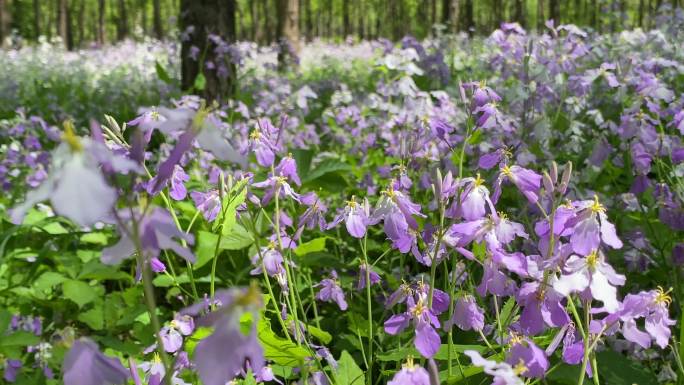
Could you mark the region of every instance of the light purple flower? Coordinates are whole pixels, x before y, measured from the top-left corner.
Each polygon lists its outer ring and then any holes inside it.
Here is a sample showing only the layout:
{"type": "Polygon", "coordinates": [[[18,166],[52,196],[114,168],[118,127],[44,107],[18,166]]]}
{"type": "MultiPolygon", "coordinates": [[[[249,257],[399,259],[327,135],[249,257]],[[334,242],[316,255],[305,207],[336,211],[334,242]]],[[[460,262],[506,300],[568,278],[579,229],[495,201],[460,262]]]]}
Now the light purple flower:
{"type": "Polygon", "coordinates": [[[313,287],[321,287],[320,291],[316,295],[316,299],[325,302],[335,302],[339,306],[340,310],[345,311],[348,307],[345,297],[344,292],[340,286],[336,272],[334,269],[331,273],[331,278],[324,279],[313,287]]]}
{"type": "Polygon", "coordinates": [[[367,273],[370,280],[371,286],[379,283],[381,280],[380,276],[370,268],[368,266],[366,263],[361,263],[359,267],[357,290],[365,289],[366,285],[366,277],[367,273]]]}
{"type": "Polygon", "coordinates": [[[267,204],[275,196],[276,192],[279,194],[279,198],[283,198],[288,197],[300,203],[300,195],[296,193],[287,182],[287,179],[282,175],[280,176],[271,176],[266,180],[261,182],[253,183],[252,186],[256,188],[266,188],[266,191],[262,200],[262,204],[267,204]]]}
{"type": "Polygon", "coordinates": [[[257,338],[256,325],[258,321],[258,309],[261,305],[261,293],[254,287],[247,288],[235,288],[218,291],[215,295],[215,303],[219,308],[203,316],[199,315],[208,310],[208,303],[203,301],[182,310],[181,315],[201,316],[196,323],[203,327],[213,327],[213,332],[198,343],[195,349],[194,362],[196,369],[203,384],[208,385],[224,385],[249,367],[254,372],[259,372],[265,363],[263,350],[257,338]],[[240,322],[241,316],[248,311],[252,313],[252,321],[248,333],[243,333],[240,322]]]}
{"type": "Polygon", "coordinates": [[[213,222],[217,217],[222,208],[221,201],[218,190],[210,190],[206,192],[194,191],[190,194],[195,204],[196,208],[200,211],[207,222],[213,222]]]}
{"type": "Polygon", "coordinates": [[[514,367],[505,362],[498,363],[492,360],[488,360],[484,358],[477,351],[467,350],[463,353],[469,357],[470,357],[473,365],[483,368],[483,371],[487,374],[494,377],[493,385],[523,385],[524,383],[518,376],[527,369],[524,365],[519,363],[514,367]]]}
{"type": "Polygon", "coordinates": [[[413,358],[409,357],[402,367],[387,384],[390,385],[431,385],[429,374],[424,368],[414,363],[413,358]]]}
{"type": "Polygon", "coordinates": [[[606,311],[611,312],[618,310],[619,304],[617,297],[617,291],[615,286],[619,286],[625,284],[625,276],[616,273],[614,269],[606,262],[603,254],[595,250],[586,257],[581,257],[573,254],[565,263],[564,272],[553,284],[553,288],[562,296],[567,296],[571,293],[576,292],[581,292],[588,288],[593,298],[602,302],[606,311]]]}
{"type": "Polygon", "coordinates": [[[456,324],[461,330],[470,330],[481,331],[484,327],[484,314],[483,309],[478,306],[474,298],[470,295],[466,295],[456,300],[454,307],[454,312],[452,318],[444,323],[444,330],[450,330],[456,324]]]}
{"type": "Polygon", "coordinates": [[[297,165],[294,159],[290,153],[285,157],[283,157],[278,165],[275,169],[275,173],[291,179],[297,186],[301,186],[301,180],[297,172],[297,165]]]}
{"type": "Polygon", "coordinates": [[[12,359],[7,359],[4,364],[3,375],[4,380],[10,383],[14,383],[16,380],[20,370],[22,366],[22,362],[20,360],[12,359]]]}
{"type": "Polygon", "coordinates": [[[88,339],[83,338],[75,341],[64,360],[63,367],[63,380],[65,385],[112,385],[125,383],[129,377],[129,371],[125,369],[117,359],[106,356],[100,352],[96,344],[88,339]]]}
{"type": "Polygon", "coordinates": [[[191,316],[185,315],[178,315],[168,326],[164,326],[160,331],[162,339],[164,350],[169,353],[175,353],[181,348],[183,341],[183,336],[188,336],[192,334],[194,330],[194,322],[191,316]]]}
{"type": "Polygon", "coordinates": [[[520,316],[520,325],[524,334],[528,336],[533,336],[539,334],[545,329],[545,325],[552,327],[560,327],[565,325],[571,321],[561,301],[563,297],[557,293],[552,287],[546,287],[545,284],[538,282],[526,282],[521,287],[516,296],[516,300],[523,310],[520,316]]]}
{"type": "Polygon", "coordinates": [[[501,185],[505,179],[512,182],[528,200],[531,203],[536,203],[539,199],[539,190],[541,186],[542,176],[533,171],[516,165],[511,166],[505,165],[501,168],[498,178],[495,183],[495,190],[491,200],[496,203],[501,193],[501,185]]]}
{"type": "Polygon", "coordinates": [[[674,326],[676,322],[669,317],[668,307],[672,300],[668,293],[661,288],[656,289],[658,290],[644,291],[637,294],[628,294],[622,303],[621,309],[618,313],[620,318],[623,322],[622,331],[626,339],[638,344],[645,349],[650,347],[652,338],[658,346],[664,349],[668,344],[671,335],[670,326],[674,326]],[[646,334],[638,329],[635,320],[642,317],[646,319],[644,323],[646,334]]]}
{"type": "Polygon", "coordinates": [[[343,220],[345,221],[345,225],[350,235],[356,238],[362,238],[365,236],[367,227],[370,223],[369,214],[369,205],[366,198],[363,203],[357,203],[354,196],[352,196],[351,200],[347,202],[345,208],[328,224],[327,229],[330,229],[336,226],[343,220]]]}
{"type": "Polygon", "coordinates": [[[515,336],[511,343],[511,347],[506,358],[506,362],[518,369],[520,375],[526,377],[543,378],[549,367],[549,362],[544,351],[539,348],[532,340],[515,336]]]}
{"type": "Polygon", "coordinates": [[[440,324],[438,319],[428,307],[423,298],[419,297],[418,301],[414,301],[413,297],[408,297],[407,302],[408,310],[404,313],[394,315],[385,321],[384,326],[385,332],[391,335],[395,335],[407,328],[412,320],[415,331],[415,337],[414,344],[416,348],[424,357],[429,358],[433,357],[439,349],[441,344],[440,338],[434,328],[439,328],[440,324]]]}
{"type": "Polygon", "coordinates": [[[588,200],[574,203],[579,211],[575,217],[567,222],[567,226],[573,227],[573,231],[570,240],[574,252],[583,255],[587,255],[597,249],[598,249],[601,241],[606,244],[614,248],[618,249],[623,246],[622,242],[617,236],[615,226],[608,221],[605,207],[599,203],[597,195],[593,200],[588,200]]]}
{"type": "Polygon", "coordinates": [[[179,244],[174,239],[180,239],[191,245],[194,241],[194,237],[179,230],[176,226],[170,214],[161,208],[156,207],[144,214],[128,209],[120,210],[118,216],[121,237],[118,243],[102,250],[101,261],[105,264],[114,265],[133,255],[136,250],[135,241],[129,237],[135,233],[140,237],[141,249],[147,259],[158,257],[161,250],[170,250],[191,263],[195,262],[195,257],[190,249],[179,244]],[[132,214],[136,216],[133,222],[132,214]],[[134,229],[134,222],[138,228],[134,229]]]}

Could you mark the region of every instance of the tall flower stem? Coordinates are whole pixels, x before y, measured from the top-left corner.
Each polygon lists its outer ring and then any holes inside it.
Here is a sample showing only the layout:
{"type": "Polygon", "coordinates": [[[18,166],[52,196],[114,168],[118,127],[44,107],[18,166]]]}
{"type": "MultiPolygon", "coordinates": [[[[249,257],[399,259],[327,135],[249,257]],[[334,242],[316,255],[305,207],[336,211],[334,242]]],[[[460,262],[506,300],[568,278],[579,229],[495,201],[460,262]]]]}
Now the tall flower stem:
{"type": "Polygon", "coordinates": [[[366,234],[361,245],[363,256],[363,263],[366,264],[365,274],[366,286],[367,311],[368,325],[368,342],[367,367],[368,385],[372,385],[373,347],[373,328],[372,303],[370,273],[370,266],[367,255],[367,234],[366,234]]]}

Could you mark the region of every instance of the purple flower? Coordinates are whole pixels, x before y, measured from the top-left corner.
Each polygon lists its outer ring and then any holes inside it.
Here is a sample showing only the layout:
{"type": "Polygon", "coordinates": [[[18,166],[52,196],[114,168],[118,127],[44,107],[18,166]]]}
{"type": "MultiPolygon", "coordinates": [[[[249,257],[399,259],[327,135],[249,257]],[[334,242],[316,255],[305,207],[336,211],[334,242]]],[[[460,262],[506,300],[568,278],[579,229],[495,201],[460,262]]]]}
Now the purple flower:
{"type": "Polygon", "coordinates": [[[275,195],[277,192],[279,198],[289,197],[295,201],[300,202],[299,194],[296,193],[287,182],[286,177],[282,176],[270,176],[267,180],[252,184],[253,187],[260,188],[268,188],[265,193],[262,202],[265,206],[275,195]]]}
{"type": "Polygon", "coordinates": [[[511,343],[511,347],[506,358],[507,363],[515,367],[519,374],[526,377],[543,378],[549,367],[549,362],[544,351],[542,350],[529,339],[515,336],[511,343]]]}
{"type": "Polygon", "coordinates": [[[195,191],[190,193],[191,197],[195,204],[196,208],[200,211],[207,222],[213,222],[217,218],[222,206],[218,190],[211,190],[206,192],[195,191]]]}
{"type": "Polygon", "coordinates": [[[7,359],[4,364],[3,379],[9,383],[14,383],[20,370],[22,366],[22,362],[19,360],[11,359],[7,359]]]}
{"type": "Polygon", "coordinates": [[[106,356],[100,352],[96,344],[88,339],[83,338],[75,341],[65,358],[63,364],[63,380],[65,385],[112,385],[125,383],[129,377],[129,372],[121,364],[117,359],[106,356]]]}
{"type": "Polygon", "coordinates": [[[424,357],[429,358],[433,357],[439,349],[441,343],[440,338],[434,328],[439,328],[440,324],[438,319],[428,307],[423,298],[420,296],[417,302],[411,297],[407,297],[407,304],[408,308],[407,312],[391,316],[384,324],[384,328],[385,332],[391,335],[395,335],[407,328],[412,320],[415,330],[415,337],[414,344],[416,348],[424,357]]]}
{"type": "Polygon", "coordinates": [[[120,210],[118,216],[121,237],[118,243],[102,250],[101,261],[105,264],[114,265],[133,255],[136,251],[135,242],[129,235],[137,234],[140,239],[141,247],[145,257],[149,259],[158,257],[161,250],[171,250],[181,257],[190,262],[195,262],[195,257],[190,249],[177,243],[174,238],[180,239],[190,244],[194,243],[194,237],[179,230],[176,226],[170,214],[161,208],[156,207],[144,214],[128,209],[120,210]],[[138,228],[133,229],[135,222],[138,228]],[[137,215],[134,221],[132,215],[137,215]]]}
{"type": "Polygon", "coordinates": [[[386,384],[391,385],[431,385],[429,373],[422,367],[414,363],[413,358],[409,357],[406,363],[402,364],[402,369],[396,373],[392,379],[386,384]]]}
{"type": "Polygon", "coordinates": [[[531,203],[536,203],[540,197],[538,195],[541,184],[542,176],[533,171],[516,165],[511,166],[504,165],[501,169],[495,184],[495,190],[491,200],[496,203],[501,193],[501,185],[504,180],[510,180],[528,200],[531,203]]]}
{"type": "Polygon", "coordinates": [[[371,219],[371,223],[376,223],[382,219],[385,233],[389,239],[393,241],[393,245],[402,252],[408,252],[414,242],[415,232],[418,228],[418,224],[413,215],[425,217],[421,212],[421,206],[414,203],[402,192],[394,189],[393,184],[391,182],[389,188],[382,192],[382,196],[377,205],[371,219]],[[412,229],[414,233],[410,233],[412,229]]]}
{"type": "Polygon", "coordinates": [[[327,225],[324,214],[327,212],[327,207],[313,191],[300,196],[301,202],[308,207],[298,220],[298,227],[295,238],[299,238],[304,229],[312,229],[317,226],[322,231],[326,230],[328,225],[327,225]]]}
{"type": "Polygon", "coordinates": [[[191,335],[194,330],[194,322],[191,316],[184,315],[182,316],[177,316],[168,326],[164,326],[160,331],[162,339],[164,350],[169,353],[175,353],[181,348],[183,341],[183,336],[191,335]]]}
{"type": "Polygon", "coordinates": [[[580,210],[575,217],[567,223],[567,226],[573,227],[573,232],[570,239],[573,251],[581,255],[587,255],[595,250],[599,247],[601,241],[610,246],[617,249],[622,247],[622,242],[617,236],[615,226],[608,221],[605,207],[599,203],[597,195],[593,201],[588,200],[575,203],[575,206],[580,210]]]}
{"type": "Polygon", "coordinates": [[[615,286],[623,285],[625,282],[625,277],[616,273],[614,269],[607,263],[605,262],[603,254],[595,250],[586,257],[581,257],[573,254],[565,263],[564,273],[553,283],[553,287],[561,296],[567,296],[573,292],[581,292],[588,288],[593,298],[602,302],[606,311],[611,312],[618,310],[619,304],[616,296],[617,292],[615,286]]]}
{"type": "Polygon", "coordinates": [[[336,271],[334,269],[331,273],[331,278],[324,279],[313,287],[321,287],[320,291],[316,294],[316,299],[325,302],[335,302],[339,306],[340,310],[345,311],[348,307],[344,293],[339,283],[336,271]]]}
{"type": "Polygon", "coordinates": [[[520,325],[524,334],[530,336],[536,335],[543,331],[546,325],[553,327],[560,327],[569,323],[570,319],[561,301],[564,297],[557,293],[552,287],[546,287],[545,284],[537,282],[527,282],[522,285],[516,297],[517,301],[523,310],[520,316],[520,325]]]}
{"type": "Polygon", "coordinates": [[[289,155],[283,158],[275,169],[275,173],[291,179],[297,186],[301,186],[301,181],[298,175],[297,170],[297,165],[294,159],[291,154],[287,154],[289,155]]]}
{"type": "Polygon", "coordinates": [[[366,263],[361,263],[359,267],[357,290],[365,289],[366,285],[366,277],[367,273],[370,280],[371,286],[379,283],[381,280],[380,276],[370,268],[368,266],[366,263]]]}
{"type": "Polygon", "coordinates": [[[101,166],[107,166],[111,170],[125,174],[134,171],[139,171],[139,166],[134,162],[123,156],[115,154],[102,143],[86,138],[79,138],[74,133],[72,125],[67,123],[63,141],[52,153],[52,164],[49,175],[37,189],[29,191],[24,202],[11,210],[11,221],[16,224],[21,223],[27,211],[36,204],[49,199],[56,213],[64,216],[83,226],[91,225],[106,218],[117,199],[117,191],[107,183],[101,166]]]}
{"type": "Polygon", "coordinates": [[[281,285],[286,282],[285,276],[286,277],[283,257],[281,253],[277,250],[275,241],[270,241],[266,247],[262,247],[260,253],[255,253],[252,259],[252,264],[256,266],[253,270],[250,271],[250,274],[255,275],[262,274],[264,269],[268,275],[277,279],[281,285]]]}
{"type": "Polygon", "coordinates": [[[264,119],[259,121],[259,128],[254,129],[249,136],[249,149],[255,153],[258,164],[263,167],[271,167],[271,166],[275,160],[276,147],[271,138],[271,134],[276,130],[268,120],[264,119]]]}
{"type": "Polygon", "coordinates": [[[369,214],[369,205],[366,198],[363,203],[357,203],[354,196],[352,196],[351,200],[347,202],[345,208],[328,224],[327,229],[330,229],[336,226],[343,220],[345,221],[345,225],[350,235],[356,238],[362,238],[365,236],[367,227],[370,223],[369,214]]]}
{"type": "Polygon", "coordinates": [[[460,213],[465,220],[471,221],[483,218],[486,214],[486,208],[489,207],[491,212],[495,211],[494,206],[490,199],[489,191],[483,184],[483,182],[478,173],[477,178],[464,178],[461,183],[466,186],[461,194],[460,213]]]}
{"type": "Polygon", "coordinates": [[[452,318],[445,323],[444,328],[446,330],[450,330],[454,324],[463,330],[470,330],[481,331],[484,327],[484,314],[483,309],[478,306],[473,297],[469,295],[466,295],[456,300],[454,308],[454,312],[452,318]]]}
{"type": "Polygon", "coordinates": [[[651,339],[655,341],[657,345],[664,349],[668,344],[671,335],[670,326],[675,325],[676,322],[669,317],[668,307],[672,300],[668,293],[659,287],[657,290],[643,291],[637,294],[628,294],[625,298],[622,304],[621,309],[618,313],[620,318],[623,322],[622,331],[626,339],[638,344],[645,349],[650,347],[651,339]],[[638,329],[635,320],[642,317],[646,319],[644,323],[646,334],[638,329]]]}
{"type": "Polygon", "coordinates": [[[488,360],[484,358],[477,351],[467,350],[463,353],[470,357],[473,365],[480,367],[482,367],[485,373],[494,377],[493,385],[522,385],[525,383],[517,376],[528,369],[523,364],[519,363],[514,367],[505,362],[498,363],[492,360],[488,360]]]}
{"type": "MultiPolygon", "coordinates": [[[[206,385],[223,385],[235,378],[238,374],[248,367],[254,372],[259,372],[264,365],[264,356],[263,349],[257,339],[256,325],[258,321],[258,309],[261,305],[261,295],[258,290],[253,287],[247,288],[235,288],[218,291],[215,296],[215,302],[217,309],[200,317],[197,322],[197,326],[208,327],[213,327],[213,332],[198,343],[195,349],[194,358],[194,363],[202,383],[206,385]],[[240,323],[241,315],[248,311],[252,313],[251,327],[247,333],[243,332],[240,323]]],[[[203,301],[182,310],[181,315],[197,316],[208,310],[208,304],[203,301]]]]}
{"type": "Polygon", "coordinates": [[[184,183],[190,180],[190,178],[185,172],[181,166],[175,165],[174,171],[170,180],[170,197],[175,200],[184,200],[187,194],[187,190],[184,183]]]}

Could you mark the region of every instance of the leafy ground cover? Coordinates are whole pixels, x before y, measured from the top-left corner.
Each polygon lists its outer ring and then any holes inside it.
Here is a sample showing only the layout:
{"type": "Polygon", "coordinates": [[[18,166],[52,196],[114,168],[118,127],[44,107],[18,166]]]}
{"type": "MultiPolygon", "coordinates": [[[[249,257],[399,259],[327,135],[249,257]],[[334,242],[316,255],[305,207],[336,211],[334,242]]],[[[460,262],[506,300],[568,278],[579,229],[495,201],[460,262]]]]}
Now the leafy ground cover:
{"type": "Polygon", "coordinates": [[[683,377],[681,332],[684,250],[684,80],[683,21],[668,14],[657,30],[597,35],[570,25],[548,25],[544,35],[530,35],[516,24],[505,24],[486,39],[450,35],[425,41],[406,38],[396,45],[386,41],[333,45],[317,42],[304,48],[299,69],[277,73],[274,52],[248,44],[238,45],[239,87],[233,100],[218,106],[179,92],[173,46],[159,43],[132,43],[74,54],[43,47],[1,53],[0,181],[3,187],[0,236],[0,362],[6,382],[22,384],[207,384],[278,382],[310,384],[567,384],[681,383],[683,377]]]}

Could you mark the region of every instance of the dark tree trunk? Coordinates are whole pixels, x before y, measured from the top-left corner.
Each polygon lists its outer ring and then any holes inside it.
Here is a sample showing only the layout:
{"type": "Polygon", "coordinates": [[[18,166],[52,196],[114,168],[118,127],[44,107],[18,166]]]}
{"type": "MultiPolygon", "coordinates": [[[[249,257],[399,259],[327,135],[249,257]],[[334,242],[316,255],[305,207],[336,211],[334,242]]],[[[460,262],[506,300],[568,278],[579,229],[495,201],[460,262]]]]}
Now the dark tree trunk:
{"type": "Polygon", "coordinates": [[[474,13],[473,0],[465,0],[464,19],[464,27],[466,31],[467,31],[469,35],[473,35],[475,31],[474,13]]]}
{"type": "Polygon", "coordinates": [[[459,29],[459,22],[460,4],[460,0],[449,0],[449,21],[448,26],[449,24],[449,30],[453,33],[458,33],[459,29]]]}
{"type": "Polygon", "coordinates": [[[181,81],[183,90],[191,90],[203,82],[196,82],[201,73],[204,79],[204,89],[196,89],[208,102],[219,101],[223,100],[232,93],[235,79],[235,69],[232,63],[225,62],[226,57],[217,57],[215,50],[216,44],[208,39],[209,34],[218,35],[227,43],[233,43],[235,39],[235,0],[181,0],[180,9],[180,30],[185,31],[189,26],[194,26],[194,31],[181,44],[181,81]],[[193,59],[190,55],[192,46],[199,48],[197,59],[193,59]],[[227,76],[219,76],[219,70],[228,67],[227,76]],[[203,64],[210,61],[215,64],[211,69],[203,64]]]}
{"type": "Polygon", "coordinates": [[[351,21],[349,11],[349,0],[345,0],[347,1],[342,1],[343,35],[344,38],[351,34],[351,21]]]}
{"type": "Polygon", "coordinates": [[[367,34],[366,33],[366,8],[365,1],[362,0],[359,5],[358,20],[358,24],[357,33],[360,39],[362,39],[366,38],[367,34]]]}
{"type": "Polygon", "coordinates": [[[499,28],[501,24],[504,20],[503,13],[504,9],[504,5],[502,0],[493,0],[493,6],[494,10],[493,15],[494,21],[492,26],[492,30],[499,28]]]}
{"type": "Polygon", "coordinates": [[[558,0],[549,0],[549,18],[554,20],[556,26],[561,24],[560,16],[561,18],[560,11],[560,4],[558,0]]]}
{"type": "Polygon", "coordinates": [[[434,26],[437,22],[437,0],[430,0],[430,31],[432,30],[432,26],[434,26]]]}
{"type": "Polygon", "coordinates": [[[80,0],[79,4],[77,21],[78,19],[78,37],[77,42],[80,47],[85,39],[85,0],[80,0]]]}
{"type": "Polygon", "coordinates": [[[270,10],[269,0],[262,0],[262,2],[263,30],[265,33],[265,43],[270,44],[273,40],[272,28],[272,24],[270,24],[270,14],[269,10],[270,10]]]}
{"type": "Polygon", "coordinates": [[[141,21],[143,34],[146,35],[148,34],[148,19],[147,4],[147,0],[139,0],[139,6],[141,14],[141,21]]]}
{"type": "Polygon", "coordinates": [[[544,25],[546,20],[545,18],[544,11],[544,0],[537,0],[537,32],[541,33],[544,29],[544,25]]]}
{"type": "Polygon", "coordinates": [[[0,46],[1,48],[4,44],[5,38],[8,32],[6,32],[6,26],[7,28],[6,20],[8,12],[8,10],[6,6],[6,0],[0,0],[0,46]]]}
{"type": "Polygon", "coordinates": [[[313,38],[313,18],[312,11],[311,0],[304,0],[304,25],[306,40],[310,42],[313,38]]]}
{"type": "Polygon", "coordinates": [[[125,0],[118,0],[118,4],[117,27],[117,40],[121,41],[127,37],[129,33],[128,25],[127,8],[125,0]]]}
{"type": "Polygon", "coordinates": [[[98,10],[97,33],[97,42],[99,45],[103,45],[105,40],[105,32],[104,23],[105,19],[106,7],[105,0],[98,0],[98,10]]]}
{"type": "Polygon", "coordinates": [[[161,13],[161,9],[160,0],[153,0],[153,24],[154,34],[156,38],[161,40],[164,36],[164,32],[161,13]]]}
{"type": "Polygon", "coordinates": [[[514,15],[515,21],[516,21],[524,28],[526,28],[526,4],[525,0],[515,0],[515,17],[514,15]]]}
{"type": "Polygon", "coordinates": [[[40,5],[39,0],[33,0],[33,22],[34,36],[37,40],[41,35],[41,26],[40,17],[41,19],[40,5]]]}

